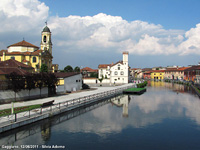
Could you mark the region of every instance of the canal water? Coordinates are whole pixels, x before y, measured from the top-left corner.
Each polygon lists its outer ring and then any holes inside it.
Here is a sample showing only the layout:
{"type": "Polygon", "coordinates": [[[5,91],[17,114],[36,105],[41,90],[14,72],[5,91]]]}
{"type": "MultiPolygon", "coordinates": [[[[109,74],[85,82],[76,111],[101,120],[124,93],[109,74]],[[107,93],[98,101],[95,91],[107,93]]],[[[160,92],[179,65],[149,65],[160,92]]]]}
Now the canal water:
{"type": "Polygon", "coordinates": [[[57,147],[57,149],[78,150],[200,150],[200,100],[189,88],[182,85],[160,82],[148,82],[147,92],[141,95],[122,95],[96,103],[87,107],[57,116],[51,119],[38,122],[34,124],[5,133],[0,136],[0,145],[6,146],[10,145],[14,146],[18,146],[18,149],[27,149],[30,147],[40,149],[57,147]]]}

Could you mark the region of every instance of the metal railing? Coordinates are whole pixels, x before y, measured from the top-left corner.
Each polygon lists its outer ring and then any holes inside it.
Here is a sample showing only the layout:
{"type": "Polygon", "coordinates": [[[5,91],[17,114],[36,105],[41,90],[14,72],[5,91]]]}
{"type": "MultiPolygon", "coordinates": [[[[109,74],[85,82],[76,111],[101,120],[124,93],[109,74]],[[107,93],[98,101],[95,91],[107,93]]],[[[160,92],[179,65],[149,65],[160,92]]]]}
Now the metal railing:
{"type": "Polygon", "coordinates": [[[61,113],[89,104],[100,100],[103,99],[115,96],[117,96],[117,94],[121,94],[123,91],[124,90],[132,87],[134,85],[130,85],[130,86],[123,87],[121,88],[103,92],[95,94],[82,97],[58,103],[52,104],[54,105],[48,106],[43,108],[43,107],[22,112],[13,114],[12,115],[4,116],[0,117],[0,127],[6,126],[7,125],[14,124],[14,123],[27,120],[31,118],[35,118],[44,115],[48,114],[48,118],[53,112],[57,112],[57,114],[61,113]]]}

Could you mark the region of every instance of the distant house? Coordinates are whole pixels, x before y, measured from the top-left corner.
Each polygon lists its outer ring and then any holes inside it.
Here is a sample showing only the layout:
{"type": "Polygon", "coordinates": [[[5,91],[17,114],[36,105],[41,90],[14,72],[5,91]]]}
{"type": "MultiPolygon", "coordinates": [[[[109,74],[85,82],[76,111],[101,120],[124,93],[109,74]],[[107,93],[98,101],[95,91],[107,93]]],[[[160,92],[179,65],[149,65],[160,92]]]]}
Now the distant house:
{"type": "Polygon", "coordinates": [[[143,72],[143,79],[151,79],[151,72],[153,71],[147,71],[143,72]]]}
{"type": "Polygon", "coordinates": [[[151,79],[154,80],[163,80],[164,78],[165,70],[152,70],[151,73],[151,79]]]}
{"type": "Polygon", "coordinates": [[[130,75],[129,71],[128,58],[128,52],[123,52],[123,61],[118,61],[118,62],[114,64],[115,63],[109,64],[100,64],[98,67],[98,71],[99,79],[103,78],[105,79],[109,79],[109,82],[112,83],[128,83],[129,81],[129,75],[130,75]]]}
{"type": "Polygon", "coordinates": [[[64,93],[74,91],[81,90],[82,88],[82,74],[73,72],[58,72],[60,73],[55,73],[56,76],[59,80],[57,88],[57,91],[55,92],[60,93],[64,93]]]}
{"type": "Polygon", "coordinates": [[[185,79],[184,77],[184,79],[188,81],[192,81],[195,82],[200,83],[200,66],[199,65],[197,66],[192,66],[184,70],[185,79]]]}
{"type": "Polygon", "coordinates": [[[177,79],[185,79],[186,74],[185,71],[186,70],[191,67],[182,67],[180,68],[168,68],[165,70],[165,74],[164,78],[167,79],[174,79],[172,80],[177,79]]]}
{"type": "Polygon", "coordinates": [[[93,69],[88,67],[84,67],[86,68],[81,69],[81,72],[83,76],[83,78],[88,78],[96,76],[94,75],[98,76],[98,70],[97,69],[93,69]]]}

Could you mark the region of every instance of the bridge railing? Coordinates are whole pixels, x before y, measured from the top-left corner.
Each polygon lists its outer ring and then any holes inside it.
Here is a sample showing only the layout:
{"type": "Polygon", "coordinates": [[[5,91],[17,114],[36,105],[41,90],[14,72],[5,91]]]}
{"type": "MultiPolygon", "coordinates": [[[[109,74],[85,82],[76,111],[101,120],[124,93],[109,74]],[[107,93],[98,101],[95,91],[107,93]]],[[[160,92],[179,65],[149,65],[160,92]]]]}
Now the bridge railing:
{"type": "Polygon", "coordinates": [[[82,105],[88,104],[95,101],[105,98],[107,98],[110,96],[114,96],[114,95],[122,93],[123,91],[124,90],[132,87],[134,85],[130,85],[128,86],[112,90],[107,91],[94,94],[78,98],[70,100],[67,100],[63,102],[56,103],[50,106],[38,108],[27,111],[22,112],[9,115],[0,117],[0,126],[2,126],[15,123],[16,122],[25,120],[28,118],[33,118],[43,114],[47,114],[52,112],[53,111],[61,110],[61,109],[74,107],[75,108],[76,108],[82,105]]]}

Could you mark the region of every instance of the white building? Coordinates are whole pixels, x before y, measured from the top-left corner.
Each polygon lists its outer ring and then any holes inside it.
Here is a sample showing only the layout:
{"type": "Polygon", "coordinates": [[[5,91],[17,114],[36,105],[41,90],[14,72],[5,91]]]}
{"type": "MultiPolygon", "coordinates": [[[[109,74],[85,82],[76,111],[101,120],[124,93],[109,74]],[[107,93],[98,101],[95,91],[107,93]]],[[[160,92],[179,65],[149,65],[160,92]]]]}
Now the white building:
{"type": "Polygon", "coordinates": [[[59,84],[57,87],[56,92],[59,93],[64,93],[74,91],[81,90],[82,88],[82,74],[78,73],[70,72],[62,73],[64,72],[58,72],[60,73],[55,73],[56,77],[58,78],[60,83],[59,84]]]}
{"type": "Polygon", "coordinates": [[[128,83],[129,81],[129,71],[128,58],[128,54],[130,53],[126,52],[123,52],[123,61],[118,61],[118,62],[114,64],[115,63],[109,64],[100,64],[98,67],[98,72],[99,78],[100,80],[103,76],[103,80],[104,79],[110,80],[110,83],[128,83]]]}

